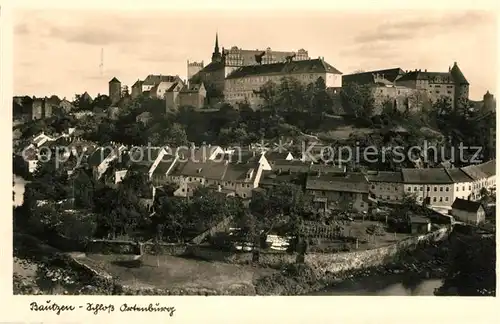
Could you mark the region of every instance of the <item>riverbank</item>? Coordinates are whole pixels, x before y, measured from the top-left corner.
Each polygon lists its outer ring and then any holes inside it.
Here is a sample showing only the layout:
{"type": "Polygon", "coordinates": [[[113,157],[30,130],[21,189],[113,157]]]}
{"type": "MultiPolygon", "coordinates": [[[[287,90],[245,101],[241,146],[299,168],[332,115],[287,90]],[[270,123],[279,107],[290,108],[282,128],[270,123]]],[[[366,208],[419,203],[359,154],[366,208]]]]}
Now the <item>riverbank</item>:
{"type": "Polygon", "coordinates": [[[386,276],[390,275],[406,277],[407,283],[410,286],[419,281],[431,279],[440,279],[444,277],[446,270],[446,265],[449,246],[447,241],[431,243],[415,251],[402,254],[394,261],[388,264],[381,266],[341,272],[335,274],[327,273],[322,276],[318,276],[311,268],[303,264],[293,265],[286,267],[279,273],[256,280],[255,284],[257,295],[307,295],[325,290],[332,290],[348,283],[358,281],[364,278],[386,276]]]}
{"type": "MultiPolygon", "coordinates": [[[[448,240],[429,243],[416,250],[399,254],[394,262],[383,266],[333,273],[320,274],[304,264],[295,264],[283,267],[281,271],[249,265],[238,265],[169,256],[163,256],[159,259],[160,267],[156,256],[150,256],[142,261],[141,266],[119,264],[120,256],[72,255],[62,254],[51,247],[46,246],[40,271],[32,267],[29,272],[32,278],[31,285],[47,280],[48,273],[59,273],[59,279],[47,288],[39,287],[35,288],[41,293],[48,294],[64,293],[68,294],[137,295],[315,295],[325,294],[336,289],[345,289],[350,284],[361,285],[368,280],[383,277],[404,278],[405,284],[409,287],[422,280],[443,278],[446,267],[446,258],[448,254],[448,240]]],[[[25,254],[33,254],[33,245],[39,249],[44,244],[31,237],[24,235],[15,235],[15,263],[24,262],[19,260],[26,259],[25,254]],[[30,237],[26,245],[26,237],[30,237]]],[[[37,251],[35,254],[40,258],[43,254],[37,251]]]]}

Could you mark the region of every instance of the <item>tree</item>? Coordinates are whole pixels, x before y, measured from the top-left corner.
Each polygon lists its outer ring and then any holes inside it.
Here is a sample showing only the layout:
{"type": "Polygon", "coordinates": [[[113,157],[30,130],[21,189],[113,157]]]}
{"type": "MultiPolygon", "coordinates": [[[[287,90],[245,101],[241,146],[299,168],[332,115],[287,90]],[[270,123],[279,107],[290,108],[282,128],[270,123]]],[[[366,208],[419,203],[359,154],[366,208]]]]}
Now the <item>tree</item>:
{"type": "Polygon", "coordinates": [[[109,96],[105,95],[98,94],[94,99],[92,103],[92,108],[97,108],[95,107],[103,108],[107,108],[111,106],[111,100],[109,96]]]}
{"type": "Polygon", "coordinates": [[[295,215],[303,215],[309,211],[311,206],[308,197],[305,197],[301,189],[295,185],[287,184],[281,184],[271,187],[267,191],[254,194],[250,203],[250,209],[258,218],[258,226],[259,230],[264,230],[267,234],[277,227],[287,225],[292,220],[295,215]]]}
{"type": "Polygon", "coordinates": [[[77,110],[92,110],[93,107],[92,102],[87,96],[83,96],[83,94],[76,94],[75,97],[75,101],[74,99],[73,104],[77,110]]]}
{"type": "Polygon", "coordinates": [[[442,295],[475,296],[495,296],[496,292],[496,245],[494,235],[486,236],[474,233],[469,235],[465,235],[458,233],[453,233],[449,235],[461,236],[453,239],[449,259],[447,273],[442,287],[438,289],[437,294],[442,295]]]}
{"type": "Polygon", "coordinates": [[[355,83],[348,83],[341,89],[340,95],[342,103],[344,110],[349,111],[357,118],[367,119],[371,117],[374,109],[375,101],[371,87],[367,85],[359,85],[355,83]]]}

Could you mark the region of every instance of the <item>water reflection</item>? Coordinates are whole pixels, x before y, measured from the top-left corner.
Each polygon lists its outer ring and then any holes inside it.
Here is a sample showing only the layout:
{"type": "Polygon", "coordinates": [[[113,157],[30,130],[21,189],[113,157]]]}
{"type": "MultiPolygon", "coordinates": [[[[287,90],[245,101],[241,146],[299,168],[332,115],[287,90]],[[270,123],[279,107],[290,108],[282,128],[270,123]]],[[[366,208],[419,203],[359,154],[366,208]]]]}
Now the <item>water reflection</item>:
{"type": "Polygon", "coordinates": [[[312,293],[308,295],[324,296],[329,295],[335,296],[344,295],[379,296],[434,296],[434,290],[442,285],[442,280],[438,279],[423,279],[415,275],[409,274],[403,275],[369,276],[371,277],[360,278],[353,281],[346,281],[318,292],[312,293]]]}
{"type": "Polygon", "coordinates": [[[24,190],[26,181],[21,177],[14,175],[13,178],[14,185],[13,186],[14,196],[14,200],[13,202],[14,206],[18,206],[22,205],[23,201],[24,190]]]}

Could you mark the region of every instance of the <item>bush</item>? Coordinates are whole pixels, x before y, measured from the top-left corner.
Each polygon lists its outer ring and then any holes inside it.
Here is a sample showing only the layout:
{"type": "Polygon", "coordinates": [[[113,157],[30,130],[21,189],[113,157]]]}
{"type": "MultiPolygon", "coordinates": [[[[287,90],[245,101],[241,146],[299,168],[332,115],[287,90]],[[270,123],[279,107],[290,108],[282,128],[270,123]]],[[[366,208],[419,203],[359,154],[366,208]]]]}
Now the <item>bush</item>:
{"type": "Polygon", "coordinates": [[[382,236],[386,234],[384,227],[380,224],[373,224],[369,226],[368,226],[366,230],[366,233],[370,235],[373,235],[382,236]]]}

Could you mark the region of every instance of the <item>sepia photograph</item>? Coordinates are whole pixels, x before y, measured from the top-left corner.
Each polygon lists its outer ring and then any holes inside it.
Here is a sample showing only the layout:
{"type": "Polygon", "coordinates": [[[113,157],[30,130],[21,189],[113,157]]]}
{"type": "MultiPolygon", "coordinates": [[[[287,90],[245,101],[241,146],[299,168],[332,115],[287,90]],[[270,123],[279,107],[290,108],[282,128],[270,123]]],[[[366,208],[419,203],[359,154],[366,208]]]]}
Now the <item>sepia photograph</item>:
{"type": "MultiPolygon", "coordinates": [[[[241,10],[123,10],[117,9],[16,9],[12,11],[13,36],[12,101],[13,233],[12,275],[13,295],[375,296],[496,296],[496,165],[497,15],[487,10],[275,10],[263,11],[241,10]]],[[[130,304],[130,311],[144,311],[141,306],[130,304]]],[[[155,310],[173,314],[173,307],[155,310]]]]}

